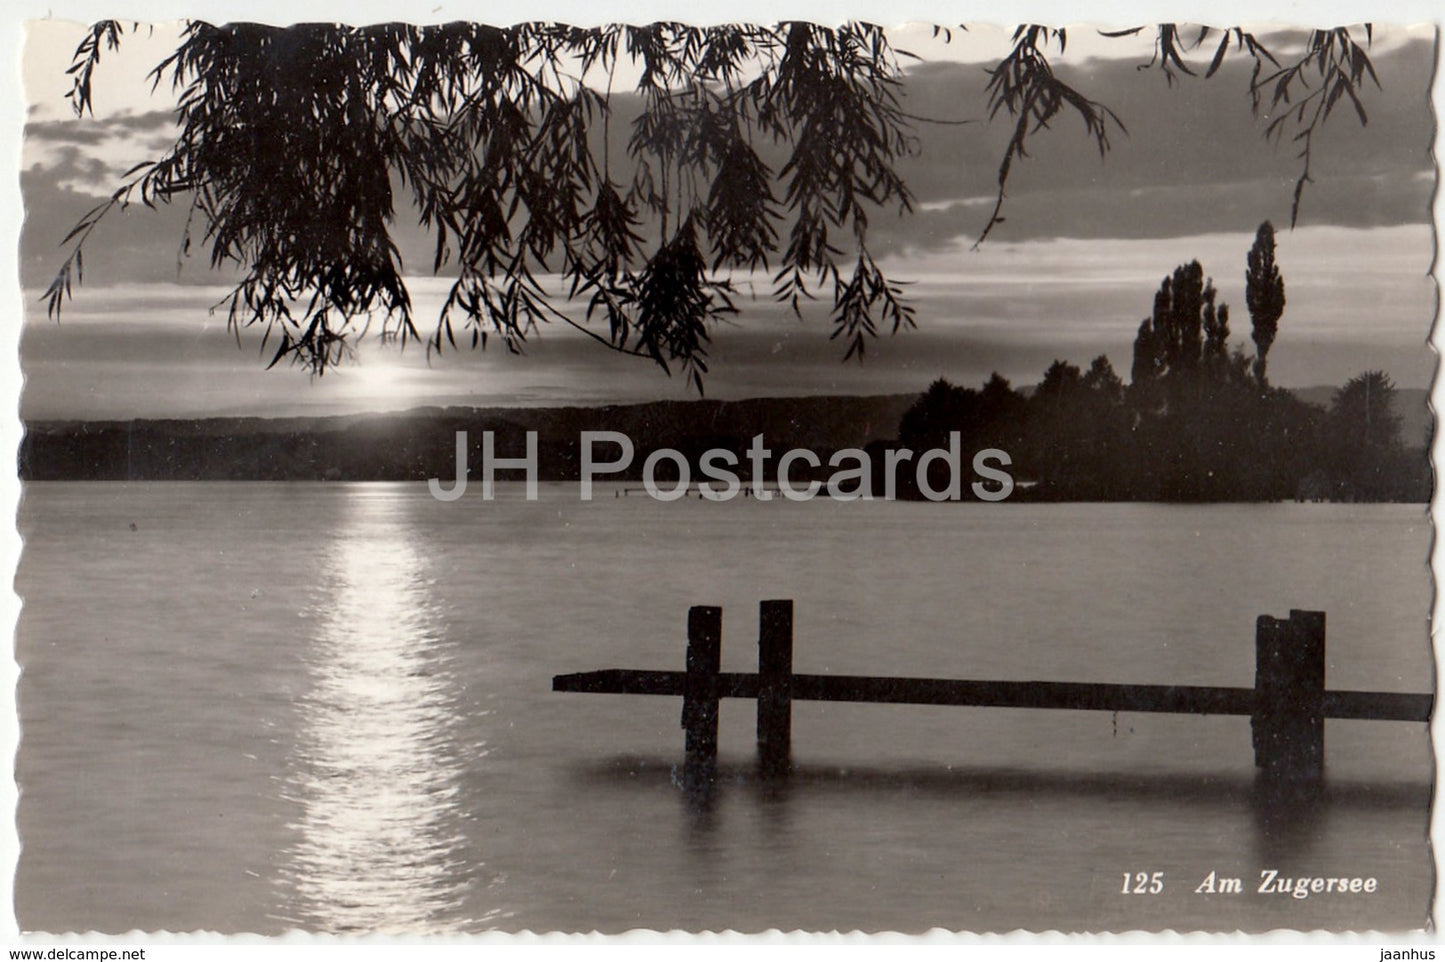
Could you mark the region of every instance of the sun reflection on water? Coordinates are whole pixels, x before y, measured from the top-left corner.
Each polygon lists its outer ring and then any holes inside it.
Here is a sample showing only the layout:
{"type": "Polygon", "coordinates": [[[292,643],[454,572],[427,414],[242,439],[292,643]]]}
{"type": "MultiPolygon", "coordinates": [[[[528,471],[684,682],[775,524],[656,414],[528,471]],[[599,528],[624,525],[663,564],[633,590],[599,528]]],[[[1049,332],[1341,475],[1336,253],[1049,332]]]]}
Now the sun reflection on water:
{"type": "Polygon", "coordinates": [[[311,684],[298,705],[300,728],[286,778],[286,791],[302,808],[281,872],[286,921],[316,931],[393,933],[474,930],[479,921],[459,917],[480,860],[466,850],[465,813],[459,790],[464,765],[483,754],[486,746],[458,744],[459,690],[444,622],[429,596],[425,560],[391,491],[358,489],[348,492],[348,516],[336,534],[320,599],[312,610],[307,661],[311,684]]]}

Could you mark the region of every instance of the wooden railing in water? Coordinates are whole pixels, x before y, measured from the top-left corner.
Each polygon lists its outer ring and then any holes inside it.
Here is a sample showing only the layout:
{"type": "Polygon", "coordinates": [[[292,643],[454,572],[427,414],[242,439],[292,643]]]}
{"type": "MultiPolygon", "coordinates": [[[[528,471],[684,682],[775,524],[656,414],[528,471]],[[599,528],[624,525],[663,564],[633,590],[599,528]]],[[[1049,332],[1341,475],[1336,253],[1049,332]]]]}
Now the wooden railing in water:
{"type": "Polygon", "coordinates": [[[685,671],[612,669],[554,676],[553,691],[682,696],[686,782],[693,787],[711,782],[716,769],[719,700],[723,698],[749,698],[757,700],[757,748],[761,772],[771,777],[787,773],[791,763],[791,702],[798,700],[1251,716],[1255,763],[1271,780],[1318,781],[1323,775],[1325,718],[1428,722],[1433,708],[1433,695],[1325,689],[1325,612],[1293,610],[1285,620],[1261,614],[1256,623],[1256,680],[1253,688],[1199,686],[979,680],[800,674],[793,673],[792,600],[773,600],[760,603],[759,671],[750,673],[720,672],[721,607],[691,607],[688,618],[685,671]]]}

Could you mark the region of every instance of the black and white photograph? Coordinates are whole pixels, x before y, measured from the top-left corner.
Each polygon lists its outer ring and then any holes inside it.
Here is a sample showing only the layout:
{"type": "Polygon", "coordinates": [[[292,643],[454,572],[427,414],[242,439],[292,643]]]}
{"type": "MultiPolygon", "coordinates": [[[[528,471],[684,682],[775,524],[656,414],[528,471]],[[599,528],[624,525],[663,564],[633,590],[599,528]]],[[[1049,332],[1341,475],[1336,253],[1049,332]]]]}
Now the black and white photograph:
{"type": "Polygon", "coordinates": [[[21,937],[300,934],[421,939],[500,933],[1381,933],[1404,939],[1433,932],[1432,380],[1437,23],[1120,22],[1089,11],[1050,23],[785,18],[538,19],[521,8],[402,8],[379,20],[300,3],[290,20],[45,18],[22,23],[18,359],[13,923],[21,937]]]}

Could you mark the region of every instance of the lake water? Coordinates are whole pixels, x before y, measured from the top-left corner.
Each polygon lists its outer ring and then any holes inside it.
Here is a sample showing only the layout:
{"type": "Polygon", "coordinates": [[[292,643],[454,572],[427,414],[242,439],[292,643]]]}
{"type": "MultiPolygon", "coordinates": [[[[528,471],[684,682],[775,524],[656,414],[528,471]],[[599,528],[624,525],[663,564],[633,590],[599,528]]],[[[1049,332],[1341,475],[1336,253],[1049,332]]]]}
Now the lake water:
{"type": "Polygon", "coordinates": [[[607,667],[682,668],[687,607],[724,606],[723,670],[755,669],[758,601],[794,598],[798,672],[1252,686],[1255,616],[1304,608],[1328,611],[1329,687],[1430,692],[1428,522],[1422,505],[1187,506],[654,501],[637,495],[580,503],[575,485],[545,485],[536,503],[504,484],[496,501],[435,502],[422,484],[27,484],[21,509],[20,719],[17,912],[22,930],[458,933],[503,930],[838,930],[1413,929],[1426,924],[1434,880],[1427,825],[1433,762],[1424,724],[1327,722],[1327,787],[1318,803],[1280,808],[1257,797],[1247,718],[807,703],[794,705],[794,776],[776,785],[753,775],[753,702],[723,702],[719,784],[711,806],[691,805],[676,785],[683,743],[677,698],[552,693],[552,675],[607,667]],[[1287,875],[1376,876],[1377,893],[1293,898],[1252,892],[1263,869],[1287,875]],[[1128,872],[1164,872],[1161,895],[1122,895],[1128,872]],[[1242,895],[1196,894],[1209,872],[1245,880],[1242,895]]]}

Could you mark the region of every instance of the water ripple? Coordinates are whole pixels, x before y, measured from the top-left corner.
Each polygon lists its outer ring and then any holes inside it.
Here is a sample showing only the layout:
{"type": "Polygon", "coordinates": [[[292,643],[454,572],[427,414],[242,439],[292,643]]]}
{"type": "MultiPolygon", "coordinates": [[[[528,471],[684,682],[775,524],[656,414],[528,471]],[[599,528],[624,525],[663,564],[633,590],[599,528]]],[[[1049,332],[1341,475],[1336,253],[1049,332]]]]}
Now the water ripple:
{"type": "Polygon", "coordinates": [[[287,778],[287,792],[302,808],[281,872],[286,922],[337,933],[443,933],[473,929],[483,921],[459,917],[480,860],[466,853],[465,815],[458,789],[464,763],[484,752],[484,746],[457,743],[458,686],[443,622],[429,598],[424,560],[409,537],[409,528],[387,500],[357,492],[351,512],[330,553],[329,591],[310,614],[308,668],[311,683],[298,706],[301,723],[287,778]]]}

